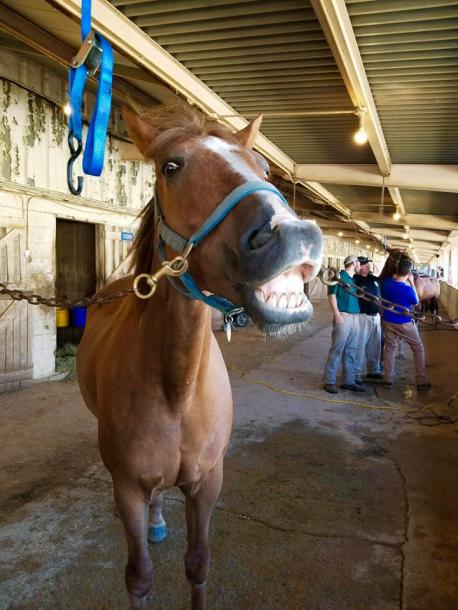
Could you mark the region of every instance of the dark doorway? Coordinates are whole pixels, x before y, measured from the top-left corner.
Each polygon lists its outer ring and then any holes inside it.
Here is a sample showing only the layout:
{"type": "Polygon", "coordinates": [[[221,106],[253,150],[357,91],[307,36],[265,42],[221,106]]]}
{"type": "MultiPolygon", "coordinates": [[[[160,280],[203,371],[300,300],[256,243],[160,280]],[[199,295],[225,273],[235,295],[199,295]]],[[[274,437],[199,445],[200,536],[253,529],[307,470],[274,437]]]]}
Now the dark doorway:
{"type": "MultiPolygon", "coordinates": [[[[80,297],[90,297],[96,292],[96,225],[88,223],[57,219],[56,234],[56,295],[70,300],[74,300],[80,297]]],[[[57,328],[57,342],[58,346],[68,343],[79,343],[84,329],[71,324],[69,326],[57,328]]]]}

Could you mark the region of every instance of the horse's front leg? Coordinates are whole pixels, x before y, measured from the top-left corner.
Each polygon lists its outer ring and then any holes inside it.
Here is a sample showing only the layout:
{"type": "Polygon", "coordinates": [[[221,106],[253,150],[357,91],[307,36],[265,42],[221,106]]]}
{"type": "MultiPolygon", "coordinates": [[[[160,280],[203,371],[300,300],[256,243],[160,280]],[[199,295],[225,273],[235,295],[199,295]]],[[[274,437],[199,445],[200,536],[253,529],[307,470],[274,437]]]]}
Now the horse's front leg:
{"type": "Polygon", "coordinates": [[[182,490],[186,497],[186,511],[188,546],[185,556],[185,564],[186,574],[192,588],[191,610],[206,610],[206,582],[210,567],[209,532],[209,525],[214,506],[219,496],[221,490],[223,477],[223,459],[196,485],[182,487],[182,490]]]}
{"type": "Polygon", "coordinates": [[[163,500],[162,494],[158,493],[153,499],[150,506],[150,515],[148,531],[148,540],[152,543],[159,543],[166,539],[167,535],[167,526],[162,514],[163,500]]]}
{"type": "Polygon", "coordinates": [[[130,482],[114,481],[114,492],[116,504],[124,526],[128,548],[128,560],[125,570],[125,579],[130,598],[131,610],[143,610],[146,606],[146,598],[151,589],[153,580],[153,567],[149,556],[147,536],[148,528],[148,504],[143,490],[130,482]]]}

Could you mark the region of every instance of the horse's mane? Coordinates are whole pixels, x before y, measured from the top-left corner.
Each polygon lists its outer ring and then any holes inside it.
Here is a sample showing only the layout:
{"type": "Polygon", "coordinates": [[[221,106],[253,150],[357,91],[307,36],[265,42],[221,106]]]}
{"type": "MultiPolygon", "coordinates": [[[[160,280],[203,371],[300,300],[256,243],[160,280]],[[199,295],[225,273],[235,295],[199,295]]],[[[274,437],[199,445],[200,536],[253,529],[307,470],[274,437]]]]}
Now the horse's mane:
{"type": "MultiPolygon", "coordinates": [[[[157,128],[159,132],[155,139],[153,149],[153,157],[155,150],[162,148],[168,143],[180,139],[197,135],[212,135],[233,143],[237,141],[235,135],[226,127],[209,118],[198,110],[184,103],[179,103],[168,106],[163,106],[150,110],[140,110],[136,108],[136,112],[147,122],[157,128]]],[[[139,215],[140,223],[132,248],[132,262],[131,267],[136,275],[140,273],[151,273],[155,242],[155,213],[154,198],[144,208],[139,215]]]]}
{"type": "Polygon", "coordinates": [[[392,276],[396,273],[396,268],[400,261],[404,259],[411,259],[407,252],[403,250],[399,249],[393,249],[389,251],[389,255],[379,276],[381,280],[392,276]]]}

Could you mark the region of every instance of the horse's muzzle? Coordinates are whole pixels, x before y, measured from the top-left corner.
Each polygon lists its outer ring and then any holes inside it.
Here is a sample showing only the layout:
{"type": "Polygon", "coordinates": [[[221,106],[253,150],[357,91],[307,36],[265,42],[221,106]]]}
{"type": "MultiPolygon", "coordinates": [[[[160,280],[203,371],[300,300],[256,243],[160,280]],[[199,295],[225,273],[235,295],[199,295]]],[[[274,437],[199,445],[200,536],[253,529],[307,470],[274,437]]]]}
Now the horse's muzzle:
{"type": "Polygon", "coordinates": [[[287,219],[278,224],[272,229],[269,223],[241,239],[239,270],[242,279],[244,306],[252,318],[259,323],[281,325],[302,323],[308,320],[314,311],[304,291],[304,285],[315,278],[321,266],[323,241],[319,227],[312,222],[293,219],[287,219]]]}

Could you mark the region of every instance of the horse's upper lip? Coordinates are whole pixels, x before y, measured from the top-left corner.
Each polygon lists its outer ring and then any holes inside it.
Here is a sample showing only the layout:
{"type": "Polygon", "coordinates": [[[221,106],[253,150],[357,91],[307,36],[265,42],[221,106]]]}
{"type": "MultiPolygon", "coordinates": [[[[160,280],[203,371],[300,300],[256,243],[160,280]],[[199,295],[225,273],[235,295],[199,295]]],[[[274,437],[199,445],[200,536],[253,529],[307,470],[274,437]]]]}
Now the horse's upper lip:
{"type": "Polygon", "coordinates": [[[243,278],[240,284],[254,288],[259,288],[271,282],[276,280],[285,274],[292,272],[299,272],[302,278],[302,284],[306,284],[316,277],[321,267],[321,261],[313,261],[308,258],[303,258],[292,263],[290,262],[286,262],[281,266],[274,269],[269,272],[261,278],[247,278],[244,282],[243,278]]]}

